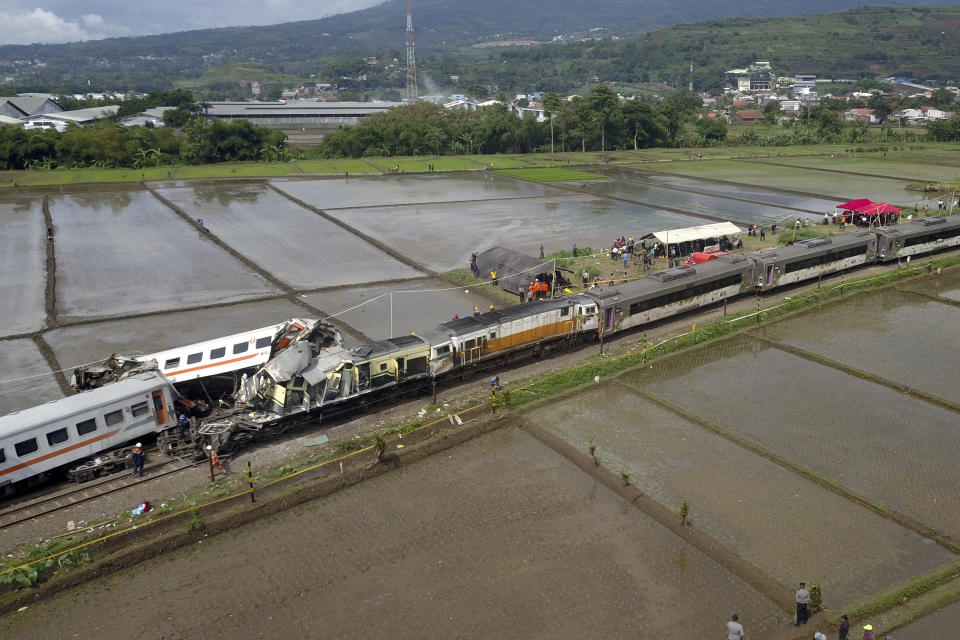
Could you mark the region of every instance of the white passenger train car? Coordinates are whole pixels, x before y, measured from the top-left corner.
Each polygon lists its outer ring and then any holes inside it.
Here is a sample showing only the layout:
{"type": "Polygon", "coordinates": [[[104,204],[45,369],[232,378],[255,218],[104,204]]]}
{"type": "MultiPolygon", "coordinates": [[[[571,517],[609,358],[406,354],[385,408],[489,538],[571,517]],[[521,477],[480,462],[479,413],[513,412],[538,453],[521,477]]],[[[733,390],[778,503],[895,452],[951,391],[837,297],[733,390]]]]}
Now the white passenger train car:
{"type": "Polygon", "coordinates": [[[176,394],[168,380],[151,371],[133,375],[121,381],[0,417],[0,487],[36,476],[73,462],[85,459],[177,424],[173,403],[176,394]]]}
{"type": "Polygon", "coordinates": [[[304,331],[312,328],[318,321],[310,319],[292,319],[286,322],[213,339],[133,358],[142,362],[156,361],[160,372],[171,382],[176,383],[228,373],[252,367],[259,367],[269,362],[275,340],[279,349],[285,347],[304,331]]]}

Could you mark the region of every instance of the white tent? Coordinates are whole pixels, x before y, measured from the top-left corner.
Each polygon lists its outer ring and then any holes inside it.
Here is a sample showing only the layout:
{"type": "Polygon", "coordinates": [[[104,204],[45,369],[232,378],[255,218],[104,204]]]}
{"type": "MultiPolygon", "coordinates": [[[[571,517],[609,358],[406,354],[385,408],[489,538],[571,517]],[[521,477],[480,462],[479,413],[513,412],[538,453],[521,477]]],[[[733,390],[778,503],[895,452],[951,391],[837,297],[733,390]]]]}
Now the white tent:
{"type": "Polygon", "coordinates": [[[722,222],[692,227],[660,231],[651,235],[664,244],[673,244],[721,237],[726,236],[734,241],[743,232],[738,226],[730,222],[722,222]]]}

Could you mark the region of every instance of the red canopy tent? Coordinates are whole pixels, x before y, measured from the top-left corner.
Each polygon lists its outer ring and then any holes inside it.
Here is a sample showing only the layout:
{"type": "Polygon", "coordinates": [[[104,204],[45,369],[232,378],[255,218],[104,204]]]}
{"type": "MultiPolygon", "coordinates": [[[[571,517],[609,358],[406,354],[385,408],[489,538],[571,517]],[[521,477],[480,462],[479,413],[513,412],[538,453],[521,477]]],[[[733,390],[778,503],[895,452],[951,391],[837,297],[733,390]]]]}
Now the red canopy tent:
{"type": "Polygon", "coordinates": [[[859,211],[859,208],[868,205],[872,204],[871,200],[864,198],[855,199],[843,204],[837,205],[836,208],[841,210],[852,211],[859,211]]]}
{"type": "Polygon", "coordinates": [[[864,226],[870,226],[876,221],[879,225],[887,224],[898,219],[901,208],[896,207],[886,202],[873,202],[854,209],[856,214],[854,217],[856,224],[864,226]]]}

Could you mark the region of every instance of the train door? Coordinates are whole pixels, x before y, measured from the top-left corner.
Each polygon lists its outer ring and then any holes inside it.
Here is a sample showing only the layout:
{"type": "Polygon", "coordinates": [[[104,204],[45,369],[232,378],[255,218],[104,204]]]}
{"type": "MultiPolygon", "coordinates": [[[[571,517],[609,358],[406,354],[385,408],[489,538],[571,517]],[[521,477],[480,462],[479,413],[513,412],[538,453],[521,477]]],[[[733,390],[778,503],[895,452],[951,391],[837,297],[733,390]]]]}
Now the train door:
{"type": "Polygon", "coordinates": [[[766,285],[769,286],[773,285],[774,281],[774,265],[770,264],[767,268],[767,280],[766,285]]]}
{"type": "Polygon", "coordinates": [[[290,345],[300,334],[306,327],[298,322],[293,322],[284,334],[277,344],[276,350],[280,350],[290,345]]]}
{"type": "Polygon", "coordinates": [[[156,390],[151,393],[155,411],[154,413],[156,422],[159,425],[165,425],[169,420],[169,416],[163,392],[162,390],[156,390]]]}
{"type": "Polygon", "coordinates": [[[613,307],[610,307],[605,310],[605,321],[604,325],[606,330],[613,330],[613,321],[614,311],[613,307]]]}

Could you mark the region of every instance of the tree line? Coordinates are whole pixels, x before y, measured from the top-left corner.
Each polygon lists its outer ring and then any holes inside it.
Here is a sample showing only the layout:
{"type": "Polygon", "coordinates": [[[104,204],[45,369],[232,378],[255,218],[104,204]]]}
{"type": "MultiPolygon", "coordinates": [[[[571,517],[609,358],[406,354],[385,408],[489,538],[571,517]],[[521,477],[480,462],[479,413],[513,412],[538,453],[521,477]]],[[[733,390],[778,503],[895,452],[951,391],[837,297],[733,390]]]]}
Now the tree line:
{"type": "Polygon", "coordinates": [[[119,167],[140,168],[178,163],[197,164],[254,160],[281,161],[289,159],[284,133],[254,125],[244,119],[226,123],[215,119],[211,122],[201,115],[195,114],[188,117],[179,127],[123,126],[110,121],[99,121],[83,127],[70,125],[62,133],[52,129],[27,130],[11,126],[0,126],[0,169],[40,169],[98,167],[104,168],[119,167]]]}
{"type": "Polygon", "coordinates": [[[519,117],[508,105],[498,104],[472,110],[448,109],[427,102],[395,108],[366,117],[360,124],[326,135],[316,152],[323,157],[352,157],[406,155],[484,154],[631,149],[708,144],[722,141],[726,136],[726,124],[716,121],[702,121],[686,126],[701,99],[693,95],[680,92],[658,103],[651,103],[638,99],[622,103],[610,87],[598,84],[588,95],[563,102],[557,94],[546,94],[543,99],[544,120],[540,122],[530,110],[519,117]]]}

